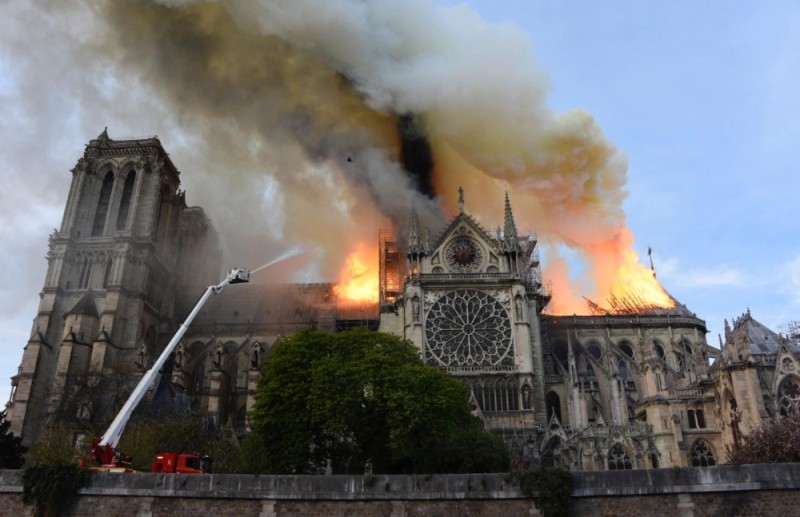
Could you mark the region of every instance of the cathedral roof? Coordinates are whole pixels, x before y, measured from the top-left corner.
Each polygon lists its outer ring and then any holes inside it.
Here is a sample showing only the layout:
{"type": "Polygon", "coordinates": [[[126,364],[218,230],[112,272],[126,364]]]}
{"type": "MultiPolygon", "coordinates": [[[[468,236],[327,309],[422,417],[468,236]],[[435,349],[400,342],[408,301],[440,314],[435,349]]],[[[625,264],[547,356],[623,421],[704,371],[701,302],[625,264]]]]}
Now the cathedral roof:
{"type": "Polygon", "coordinates": [[[777,353],[781,340],[780,335],[766,327],[766,326],[754,319],[749,311],[734,321],[733,336],[735,341],[742,340],[750,345],[751,353],[756,354],[770,354],[777,353]]]}
{"type": "Polygon", "coordinates": [[[455,216],[451,221],[439,234],[432,246],[431,249],[435,249],[442,245],[447,238],[461,222],[465,222],[472,227],[475,232],[482,237],[485,241],[495,243],[495,239],[493,239],[490,233],[472,217],[468,214],[463,212],[455,216]]]}
{"type": "MultiPolygon", "coordinates": [[[[332,284],[262,284],[252,283],[231,286],[211,298],[192,324],[193,328],[199,325],[207,325],[241,327],[252,325],[299,324],[309,324],[317,321],[320,312],[335,301],[332,284]]],[[[188,314],[191,307],[180,308],[188,314]]]]}
{"type": "Polygon", "coordinates": [[[71,315],[82,315],[91,316],[97,318],[98,315],[95,303],[92,296],[87,292],[76,304],[72,309],[65,314],[65,317],[71,315]]]}
{"type": "Polygon", "coordinates": [[[725,337],[726,345],[722,351],[723,360],[729,357],[728,348],[730,344],[741,355],[743,347],[749,347],[750,354],[757,355],[773,355],[778,353],[783,342],[795,353],[800,353],[800,342],[792,338],[782,336],[767,327],[752,317],[749,310],[740,317],[733,320],[733,330],[729,327],[726,319],[725,337]]]}

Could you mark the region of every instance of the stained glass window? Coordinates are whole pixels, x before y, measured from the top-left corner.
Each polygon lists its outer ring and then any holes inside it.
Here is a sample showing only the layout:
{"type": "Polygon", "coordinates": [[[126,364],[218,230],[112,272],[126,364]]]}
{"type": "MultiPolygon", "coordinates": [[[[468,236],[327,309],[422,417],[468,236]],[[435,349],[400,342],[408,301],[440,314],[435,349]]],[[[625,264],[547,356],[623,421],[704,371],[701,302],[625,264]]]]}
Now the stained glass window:
{"type": "Polygon", "coordinates": [[[487,366],[514,365],[511,322],[506,310],[498,300],[486,293],[474,290],[457,290],[446,294],[437,300],[428,311],[426,319],[426,361],[447,367],[458,366],[487,366]]]}

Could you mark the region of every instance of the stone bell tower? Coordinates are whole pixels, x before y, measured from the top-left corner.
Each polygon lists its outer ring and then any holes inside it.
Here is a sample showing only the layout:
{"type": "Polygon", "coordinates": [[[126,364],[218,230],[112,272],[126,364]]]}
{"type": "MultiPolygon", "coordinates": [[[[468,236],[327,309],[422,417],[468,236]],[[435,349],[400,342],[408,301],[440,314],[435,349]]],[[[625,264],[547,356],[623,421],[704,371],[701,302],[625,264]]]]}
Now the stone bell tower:
{"type": "Polygon", "coordinates": [[[133,384],[154,359],[174,326],[173,315],[176,293],[196,282],[209,283],[216,279],[219,266],[213,229],[200,208],[187,208],[178,172],[157,138],[114,141],[105,130],[95,139],[91,140],[72,171],[73,177],[61,226],[50,235],[47,270],[39,306],[17,375],[12,378],[12,396],[7,406],[12,431],[29,444],[36,440],[46,421],[55,416],[68,423],[71,418],[90,418],[101,410],[98,398],[81,403],[79,412],[69,404],[72,395],[89,385],[116,376],[133,384]]]}

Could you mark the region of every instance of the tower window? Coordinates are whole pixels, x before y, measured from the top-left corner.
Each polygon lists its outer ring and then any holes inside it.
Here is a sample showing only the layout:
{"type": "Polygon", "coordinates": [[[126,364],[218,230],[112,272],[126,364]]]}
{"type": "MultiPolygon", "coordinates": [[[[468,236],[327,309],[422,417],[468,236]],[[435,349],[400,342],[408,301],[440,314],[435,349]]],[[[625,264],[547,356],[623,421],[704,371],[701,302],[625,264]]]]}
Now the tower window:
{"type": "Polygon", "coordinates": [[[84,258],[84,259],[81,265],[80,276],[78,286],[79,289],[88,289],[91,276],[91,263],[89,258],[84,258]]]}
{"type": "Polygon", "coordinates": [[[101,236],[103,233],[109,206],[111,192],[113,184],[113,174],[109,171],[106,175],[103,181],[93,224],[92,229],[91,236],[101,236]]]}
{"type": "Polygon", "coordinates": [[[127,176],[124,185],[116,225],[118,230],[122,230],[127,227],[127,223],[136,175],[135,171],[130,171],[127,176]]]}

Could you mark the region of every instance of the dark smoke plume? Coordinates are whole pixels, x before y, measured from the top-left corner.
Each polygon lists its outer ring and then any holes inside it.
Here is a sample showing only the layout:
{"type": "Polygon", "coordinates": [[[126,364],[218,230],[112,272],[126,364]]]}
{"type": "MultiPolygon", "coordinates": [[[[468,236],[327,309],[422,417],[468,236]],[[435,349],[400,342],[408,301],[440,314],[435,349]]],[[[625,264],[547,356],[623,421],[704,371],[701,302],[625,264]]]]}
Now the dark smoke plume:
{"type": "Polygon", "coordinates": [[[404,168],[412,178],[413,184],[419,192],[432,199],[436,196],[432,176],[434,163],[431,147],[424,133],[424,129],[418,118],[413,115],[403,115],[398,118],[398,129],[401,140],[400,160],[404,168]]]}

